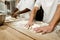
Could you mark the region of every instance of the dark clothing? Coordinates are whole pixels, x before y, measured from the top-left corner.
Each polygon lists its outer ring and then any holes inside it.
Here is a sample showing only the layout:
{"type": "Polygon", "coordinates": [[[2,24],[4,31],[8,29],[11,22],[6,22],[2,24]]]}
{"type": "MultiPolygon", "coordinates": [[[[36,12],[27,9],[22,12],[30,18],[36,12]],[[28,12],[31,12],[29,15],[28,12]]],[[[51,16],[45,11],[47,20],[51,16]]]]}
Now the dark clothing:
{"type": "Polygon", "coordinates": [[[44,12],[41,6],[40,8],[37,12],[35,18],[36,21],[42,21],[43,19],[43,14],[44,12]]]}

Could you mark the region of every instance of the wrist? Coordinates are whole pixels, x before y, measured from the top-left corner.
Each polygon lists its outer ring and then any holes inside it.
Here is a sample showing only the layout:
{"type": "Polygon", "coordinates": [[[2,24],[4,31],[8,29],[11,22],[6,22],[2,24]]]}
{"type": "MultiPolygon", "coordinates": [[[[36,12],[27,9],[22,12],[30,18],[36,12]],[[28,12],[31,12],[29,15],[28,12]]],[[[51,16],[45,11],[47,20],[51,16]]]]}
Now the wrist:
{"type": "Polygon", "coordinates": [[[56,25],[50,24],[49,25],[49,26],[54,28],[55,26],[56,25]]]}
{"type": "Polygon", "coordinates": [[[21,12],[16,13],[19,14],[21,14],[21,12]]]}

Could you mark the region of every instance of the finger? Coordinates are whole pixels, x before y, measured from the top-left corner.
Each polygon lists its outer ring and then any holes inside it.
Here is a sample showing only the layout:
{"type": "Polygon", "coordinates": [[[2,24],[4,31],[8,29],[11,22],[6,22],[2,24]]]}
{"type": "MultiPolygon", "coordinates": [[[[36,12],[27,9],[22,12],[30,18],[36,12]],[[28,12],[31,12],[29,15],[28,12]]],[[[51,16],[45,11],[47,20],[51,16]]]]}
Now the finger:
{"type": "Polygon", "coordinates": [[[40,33],[42,32],[42,30],[38,30],[35,32],[40,33]]]}
{"type": "Polygon", "coordinates": [[[53,31],[48,30],[47,32],[49,33],[53,31]]]}
{"type": "Polygon", "coordinates": [[[29,25],[27,23],[25,26],[26,29],[29,29],[29,25]]]}
{"type": "Polygon", "coordinates": [[[41,28],[39,27],[33,29],[36,31],[41,30],[41,28]]]}
{"type": "Polygon", "coordinates": [[[13,17],[17,19],[17,15],[14,14],[13,17]]]}
{"type": "Polygon", "coordinates": [[[32,29],[35,31],[40,30],[37,28],[32,29]]]}
{"type": "Polygon", "coordinates": [[[39,33],[43,31],[39,28],[34,28],[34,32],[35,30],[38,34],[39,33]]]}
{"type": "Polygon", "coordinates": [[[28,27],[30,25],[26,24],[25,27],[28,27]]]}
{"type": "Polygon", "coordinates": [[[17,16],[14,17],[17,19],[17,16]]]}
{"type": "Polygon", "coordinates": [[[40,33],[45,34],[49,31],[45,30],[44,30],[40,33]]]}

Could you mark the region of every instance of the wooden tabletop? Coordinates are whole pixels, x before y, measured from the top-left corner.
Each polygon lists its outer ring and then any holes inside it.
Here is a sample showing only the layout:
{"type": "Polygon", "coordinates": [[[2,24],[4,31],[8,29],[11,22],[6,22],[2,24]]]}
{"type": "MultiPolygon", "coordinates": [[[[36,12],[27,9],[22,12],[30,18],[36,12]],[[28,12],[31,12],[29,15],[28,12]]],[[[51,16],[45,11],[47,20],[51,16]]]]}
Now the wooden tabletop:
{"type": "MultiPolygon", "coordinates": [[[[60,40],[60,32],[56,31],[58,32],[53,32],[46,34],[42,35],[39,33],[35,33],[31,31],[24,28],[23,29],[23,25],[20,24],[19,26],[15,26],[17,25],[12,23],[15,23],[13,22],[9,23],[5,23],[8,24],[6,25],[13,29],[20,33],[21,34],[27,36],[27,37],[32,39],[35,40],[60,40]]],[[[17,35],[19,35],[18,33],[17,35]]],[[[22,37],[22,36],[21,35],[21,37],[22,37]]],[[[23,36],[23,38],[24,38],[24,37],[23,36]]]]}
{"type": "Polygon", "coordinates": [[[0,26],[0,40],[34,40],[32,38],[28,37],[25,35],[24,35],[21,33],[10,27],[5,24],[2,26],[0,26]]]}

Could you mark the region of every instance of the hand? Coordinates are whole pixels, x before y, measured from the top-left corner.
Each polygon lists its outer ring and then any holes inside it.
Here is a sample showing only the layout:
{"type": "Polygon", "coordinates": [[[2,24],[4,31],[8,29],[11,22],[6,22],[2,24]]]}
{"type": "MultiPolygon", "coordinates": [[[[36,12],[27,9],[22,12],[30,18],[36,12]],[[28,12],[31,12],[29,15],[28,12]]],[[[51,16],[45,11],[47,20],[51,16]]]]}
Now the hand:
{"type": "Polygon", "coordinates": [[[49,25],[48,26],[40,27],[34,28],[34,32],[35,31],[38,33],[42,32],[41,33],[43,34],[52,32],[54,29],[55,28],[49,25]]]}
{"type": "Polygon", "coordinates": [[[30,27],[31,26],[35,23],[32,22],[29,22],[24,26],[29,29],[30,27]]]}
{"type": "Polygon", "coordinates": [[[13,12],[11,15],[12,17],[17,18],[17,17],[20,13],[20,11],[15,11],[17,12],[13,12]]]}
{"type": "Polygon", "coordinates": [[[18,18],[16,17],[20,14],[16,13],[12,13],[11,16],[15,18],[18,18]]]}

